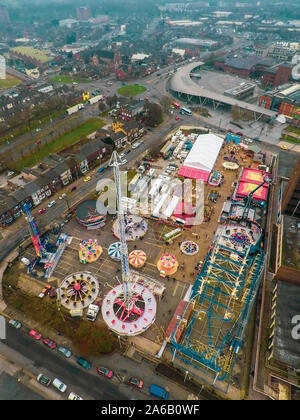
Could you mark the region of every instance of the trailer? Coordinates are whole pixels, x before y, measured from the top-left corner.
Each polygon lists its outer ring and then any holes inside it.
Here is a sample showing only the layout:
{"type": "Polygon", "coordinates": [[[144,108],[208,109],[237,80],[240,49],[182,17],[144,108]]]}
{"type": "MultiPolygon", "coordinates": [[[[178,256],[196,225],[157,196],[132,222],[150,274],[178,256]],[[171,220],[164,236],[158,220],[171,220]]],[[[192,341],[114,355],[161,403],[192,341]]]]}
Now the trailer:
{"type": "Polygon", "coordinates": [[[84,108],[84,105],[80,103],[81,104],[78,104],[74,106],[67,109],[66,111],[68,115],[73,115],[71,114],[75,113],[84,108]]]}
{"type": "Polygon", "coordinates": [[[94,104],[99,102],[104,99],[103,95],[98,95],[96,96],[95,96],[89,99],[88,102],[90,104],[94,104]]]}

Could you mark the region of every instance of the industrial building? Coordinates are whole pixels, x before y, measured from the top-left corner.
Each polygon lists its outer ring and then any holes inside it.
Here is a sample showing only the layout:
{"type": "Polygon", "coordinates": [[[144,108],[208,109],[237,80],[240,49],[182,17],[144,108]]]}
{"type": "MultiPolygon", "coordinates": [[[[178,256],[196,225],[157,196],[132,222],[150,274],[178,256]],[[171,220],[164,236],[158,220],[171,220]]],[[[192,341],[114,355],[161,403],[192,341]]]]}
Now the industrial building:
{"type": "Polygon", "coordinates": [[[272,91],[266,92],[260,97],[259,106],[278,112],[277,113],[285,115],[294,125],[299,125],[300,117],[300,84],[289,84],[291,85],[286,85],[272,91]]]}
{"type": "Polygon", "coordinates": [[[289,64],[285,63],[283,64],[278,65],[280,66],[275,66],[265,70],[263,73],[261,81],[264,86],[276,87],[284,84],[288,82],[291,76],[292,70],[292,66],[289,64]]]}
{"type": "Polygon", "coordinates": [[[219,42],[208,39],[204,39],[186,38],[180,38],[176,40],[176,44],[178,47],[193,48],[199,48],[209,50],[217,47],[219,42]]]}
{"type": "Polygon", "coordinates": [[[231,98],[243,99],[250,96],[253,96],[256,86],[256,84],[251,82],[244,82],[240,84],[240,85],[225,91],[224,94],[226,96],[233,97],[231,98]]]}
{"type": "Polygon", "coordinates": [[[225,72],[225,73],[229,73],[237,75],[243,77],[248,77],[254,74],[262,73],[269,67],[274,63],[270,58],[266,58],[261,56],[257,56],[253,55],[253,56],[230,58],[221,59],[215,62],[214,66],[216,70],[221,70],[225,72]]]}

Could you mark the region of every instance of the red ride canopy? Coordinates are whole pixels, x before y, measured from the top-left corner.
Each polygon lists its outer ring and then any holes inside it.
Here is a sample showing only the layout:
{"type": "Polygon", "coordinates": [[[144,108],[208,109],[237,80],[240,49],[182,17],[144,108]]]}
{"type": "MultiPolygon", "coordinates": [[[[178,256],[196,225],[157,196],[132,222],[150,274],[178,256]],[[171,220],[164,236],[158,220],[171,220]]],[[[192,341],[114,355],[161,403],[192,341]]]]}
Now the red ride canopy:
{"type": "Polygon", "coordinates": [[[210,171],[207,171],[194,168],[186,166],[182,166],[178,174],[178,176],[182,176],[186,178],[197,179],[207,182],[210,174],[210,171]]]}

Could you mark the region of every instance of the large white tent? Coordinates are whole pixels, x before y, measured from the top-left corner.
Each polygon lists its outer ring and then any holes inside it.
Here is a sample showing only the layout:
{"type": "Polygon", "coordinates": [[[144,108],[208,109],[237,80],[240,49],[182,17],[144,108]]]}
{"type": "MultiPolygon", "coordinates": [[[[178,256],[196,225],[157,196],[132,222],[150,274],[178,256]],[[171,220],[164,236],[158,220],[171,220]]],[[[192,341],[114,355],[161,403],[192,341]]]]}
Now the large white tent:
{"type": "Polygon", "coordinates": [[[183,166],[180,170],[179,175],[194,178],[207,180],[207,179],[215,164],[223,144],[224,140],[220,137],[213,134],[202,134],[204,135],[199,135],[192,148],[189,154],[185,160],[183,166]],[[189,176],[189,173],[193,175],[189,176]]]}

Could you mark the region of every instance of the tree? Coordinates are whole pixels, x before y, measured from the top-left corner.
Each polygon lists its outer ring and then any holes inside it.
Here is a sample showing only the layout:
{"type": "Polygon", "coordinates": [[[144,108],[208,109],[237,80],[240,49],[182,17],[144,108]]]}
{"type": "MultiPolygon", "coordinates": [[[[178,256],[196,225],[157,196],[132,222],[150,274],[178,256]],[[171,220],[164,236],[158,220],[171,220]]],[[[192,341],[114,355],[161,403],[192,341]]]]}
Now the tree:
{"type": "Polygon", "coordinates": [[[106,110],[106,105],[102,102],[100,102],[98,108],[100,112],[102,112],[106,110]]]}
{"type": "Polygon", "coordinates": [[[160,124],[163,120],[163,116],[162,109],[160,105],[156,103],[150,103],[150,102],[145,105],[146,123],[148,125],[151,127],[154,127],[160,124]]]}
{"type": "Polygon", "coordinates": [[[96,326],[95,324],[85,320],[80,322],[80,325],[74,334],[73,341],[74,345],[76,346],[79,352],[85,355],[96,355],[100,353],[107,353],[111,352],[114,348],[116,341],[115,339],[108,330],[105,326],[96,326]]]}
{"type": "Polygon", "coordinates": [[[169,97],[165,95],[163,96],[162,97],[160,101],[160,105],[161,105],[164,112],[168,113],[172,104],[172,99],[169,97]]]}

